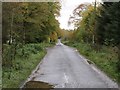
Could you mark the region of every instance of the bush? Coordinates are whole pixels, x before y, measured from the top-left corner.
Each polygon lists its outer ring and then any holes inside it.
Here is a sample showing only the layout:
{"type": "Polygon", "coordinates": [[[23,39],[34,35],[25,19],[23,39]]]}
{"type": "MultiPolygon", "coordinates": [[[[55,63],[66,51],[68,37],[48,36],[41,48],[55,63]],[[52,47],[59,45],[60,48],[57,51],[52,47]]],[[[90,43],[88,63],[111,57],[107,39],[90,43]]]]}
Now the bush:
{"type": "Polygon", "coordinates": [[[46,53],[44,49],[47,46],[51,46],[50,44],[46,43],[42,43],[38,44],[27,44],[23,46],[18,47],[16,50],[16,57],[13,61],[12,59],[12,65],[10,65],[10,67],[7,66],[11,63],[7,62],[11,60],[9,60],[9,55],[12,55],[10,54],[14,52],[9,52],[9,50],[11,46],[9,45],[3,45],[3,57],[4,61],[1,63],[4,63],[3,68],[2,77],[3,75],[3,82],[2,84],[3,88],[19,88],[19,85],[30,75],[31,71],[35,68],[46,53]],[[24,56],[23,54],[24,51],[24,56]],[[36,53],[38,54],[35,54],[36,53]]]}
{"type": "Polygon", "coordinates": [[[16,50],[14,46],[15,45],[10,45],[4,44],[3,47],[2,59],[3,58],[2,64],[3,66],[12,67],[13,65],[14,60],[13,62],[13,60],[18,57],[21,58],[25,58],[26,59],[32,54],[36,54],[40,52],[41,51],[43,51],[43,49],[45,46],[45,44],[43,43],[39,44],[27,44],[23,46],[20,44],[17,45],[16,50]]]}
{"type": "Polygon", "coordinates": [[[12,62],[13,56],[12,46],[8,45],[4,44],[6,45],[3,45],[2,50],[2,65],[4,66],[11,67],[12,66],[12,62]]]}

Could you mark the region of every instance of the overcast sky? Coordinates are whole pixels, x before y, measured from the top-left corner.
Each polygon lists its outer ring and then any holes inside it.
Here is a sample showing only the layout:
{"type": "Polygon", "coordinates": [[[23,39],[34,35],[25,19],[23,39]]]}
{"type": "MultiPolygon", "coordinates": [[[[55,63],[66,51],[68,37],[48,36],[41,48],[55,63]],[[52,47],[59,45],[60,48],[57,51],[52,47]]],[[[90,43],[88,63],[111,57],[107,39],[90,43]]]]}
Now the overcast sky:
{"type": "MultiPolygon", "coordinates": [[[[68,20],[70,16],[71,15],[73,10],[79,5],[82,3],[88,2],[91,3],[96,1],[94,0],[61,0],[62,8],[61,6],[60,15],[61,15],[58,19],[60,24],[60,28],[65,29],[73,29],[73,26],[69,26],[68,28],[68,20]]],[[[99,0],[97,0],[97,1],[98,1],[99,0]]]]}

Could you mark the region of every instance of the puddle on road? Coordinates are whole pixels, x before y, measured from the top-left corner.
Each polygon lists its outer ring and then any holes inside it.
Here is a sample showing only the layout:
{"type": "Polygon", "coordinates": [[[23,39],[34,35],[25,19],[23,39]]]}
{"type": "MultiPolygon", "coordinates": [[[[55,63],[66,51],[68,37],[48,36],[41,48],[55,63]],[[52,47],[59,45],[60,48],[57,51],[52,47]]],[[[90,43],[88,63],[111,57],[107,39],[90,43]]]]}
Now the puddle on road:
{"type": "Polygon", "coordinates": [[[44,82],[40,81],[31,81],[27,82],[24,86],[24,89],[27,90],[27,88],[46,88],[46,90],[49,90],[54,89],[54,86],[49,84],[49,83],[44,82]]]}

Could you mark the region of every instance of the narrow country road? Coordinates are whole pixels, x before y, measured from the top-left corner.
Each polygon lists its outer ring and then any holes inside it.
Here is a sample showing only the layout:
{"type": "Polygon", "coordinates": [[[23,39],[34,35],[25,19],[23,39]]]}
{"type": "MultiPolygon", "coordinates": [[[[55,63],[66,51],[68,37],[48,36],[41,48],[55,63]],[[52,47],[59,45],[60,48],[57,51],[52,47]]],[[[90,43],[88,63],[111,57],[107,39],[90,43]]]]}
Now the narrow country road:
{"type": "Polygon", "coordinates": [[[81,56],[77,51],[77,50],[74,49],[65,45],[57,45],[51,48],[47,49],[47,54],[43,59],[39,65],[38,65],[36,69],[30,76],[28,80],[29,82],[30,80],[37,81],[41,81],[49,83],[55,86],[55,88],[116,88],[119,86],[114,82],[112,80],[99,70],[93,65],[87,63],[86,59],[81,56]]]}

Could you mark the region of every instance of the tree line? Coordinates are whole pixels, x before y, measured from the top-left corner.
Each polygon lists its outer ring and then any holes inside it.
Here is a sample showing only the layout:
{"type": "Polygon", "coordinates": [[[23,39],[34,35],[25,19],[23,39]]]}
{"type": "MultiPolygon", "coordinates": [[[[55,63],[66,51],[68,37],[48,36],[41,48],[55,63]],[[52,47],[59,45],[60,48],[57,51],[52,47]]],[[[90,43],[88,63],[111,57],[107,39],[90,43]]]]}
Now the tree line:
{"type": "Polygon", "coordinates": [[[3,10],[2,17],[3,15],[2,25],[3,23],[2,41],[3,45],[4,43],[8,43],[10,44],[14,42],[17,42],[25,44],[26,43],[34,43],[39,42],[48,41],[50,40],[55,41],[57,37],[59,34],[58,29],[59,31],[59,24],[57,20],[55,19],[59,14],[60,4],[58,3],[46,2],[41,3],[21,2],[12,3],[8,2],[3,2],[3,10]]]}
{"type": "Polygon", "coordinates": [[[102,4],[97,2],[96,2],[92,4],[87,3],[83,4],[81,4],[76,8],[74,9],[73,14],[69,19],[69,24],[74,24],[77,29],[75,29],[73,34],[74,38],[70,40],[72,40],[72,42],[84,42],[90,44],[95,50],[99,52],[99,51],[103,45],[117,47],[118,59],[119,59],[117,64],[119,72],[120,70],[120,32],[119,28],[120,22],[120,2],[103,2],[102,4]]]}
{"type": "MultiPolygon", "coordinates": [[[[18,55],[24,58],[27,58],[30,53],[26,50],[27,46],[26,48],[27,45],[31,47],[32,50],[34,48],[32,47],[42,48],[36,45],[38,42],[38,44],[43,42],[48,43],[54,43],[56,42],[58,37],[61,36],[58,19],[55,19],[59,16],[60,4],[59,2],[20,2],[3,2],[2,5],[2,43],[3,47],[2,48],[3,66],[8,67],[8,66],[12,67],[14,61],[17,55],[18,55]],[[30,44],[36,44],[31,46],[30,44]],[[19,51],[20,50],[22,51],[19,51]]],[[[34,53],[34,50],[33,51],[34,53]]]]}

